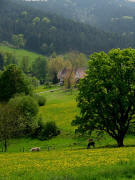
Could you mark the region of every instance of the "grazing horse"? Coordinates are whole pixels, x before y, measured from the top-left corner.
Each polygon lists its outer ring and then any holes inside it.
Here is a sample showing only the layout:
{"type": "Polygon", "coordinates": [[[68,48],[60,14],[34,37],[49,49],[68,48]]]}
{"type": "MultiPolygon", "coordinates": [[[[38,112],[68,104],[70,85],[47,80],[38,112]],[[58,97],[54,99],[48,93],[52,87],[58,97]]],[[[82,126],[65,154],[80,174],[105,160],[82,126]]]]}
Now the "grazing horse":
{"type": "Polygon", "coordinates": [[[34,147],[36,148],[31,148],[30,152],[39,151],[40,151],[40,147],[34,147]]]}
{"type": "Polygon", "coordinates": [[[88,144],[87,149],[90,149],[90,146],[94,146],[92,147],[95,148],[95,143],[93,139],[89,139],[89,143],[88,144]]]}

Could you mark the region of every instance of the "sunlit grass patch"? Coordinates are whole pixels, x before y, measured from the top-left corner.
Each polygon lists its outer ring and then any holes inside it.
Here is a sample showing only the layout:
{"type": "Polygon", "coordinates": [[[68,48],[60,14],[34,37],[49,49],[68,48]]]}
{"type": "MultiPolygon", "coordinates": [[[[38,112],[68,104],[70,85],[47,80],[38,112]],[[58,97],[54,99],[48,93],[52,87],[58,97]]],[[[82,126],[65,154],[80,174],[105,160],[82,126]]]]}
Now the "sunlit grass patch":
{"type": "Polygon", "coordinates": [[[41,94],[45,96],[47,100],[47,104],[44,106],[40,108],[40,114],[42,115],[44,122],[51,121],[55,121],[58,126],[62,131],[63,132],[67,132],[72,133],[74,132],[74,128],[75,127],[71,126],[72,119],[73,120],[79,111],[79,110],[77,107],[76,98],[75,100],[76,95],[76,91],[72,94],[69,92],[64,92],[63,88],[62,90],[58,90],[54,92],[53,93],[49,92],[43,94],[41,94]]]}
{"type": "Polygon", "coordinates": [[[21,61],[24,56],[27,56],[29,58],[30,64],[34,61],[37,57],[42,56],[42,55],[29,51],[22,49],[17,49],[6,46],[0,46],[0,51],[4,53],[6,52],[13,53],[13,54],[16,58],[16,60],[17,58],[19,65],[21,61]]]}
{"type": "Polygon", "coordinates": [[[75,170],[79,168],[90,168],[94,170],[99,169],[103,170],[103,168],[106,168],[110,166],[118,164],[121,165],[125,164],[132,160],[133,161],[135,161],[135,148],[107,148],[103,149],[83,150],[56,150],[31,153],[18,153],[4,154],[0,154],[0,177],[4,176],[5,177],[11,177],[14,175],[18,176],[22,174],[22,175],[26,173],[33,174],[37,172],[37,173],[46,175],[46,173],[61,173],[61,171],[66,173],[75,170]]]}
{"type": "Polygon", "coordinates": [[[8,153],[0,153],[0,180],[92,180],[100,180],[111,179],[115,180],[126,179],[133,179],[135,176],[135,147],[130,147],[135,145],[135,141],[133,136],[127,136],[125,139],[124,144],[129,147],[117,148],[111,148],[117,145],[115,141],[111,138],[106,135],[99,141],[95,139],[96,148],[86,149],[88,141],[88,138],[75,136],[74,131],[74,127],[71,126],[71,122],[79,112],[79,110],[77,107],[76,99],[77,89],[71,95],[71,92],[65,92],[65,90],[60,88],[59,90],[52,92],[47,91],[41,94],[47,98],[47,105],[40,107],[40,113],[42,116],[44,122],[51,121],[55,121],[57,125],[61,131],[60,135],[51,139],[47,141],[41,141],[37,139],[25,138],[13,139],[9,142],[8,153]],[[40,147],[42,152],[28,152],[33,147],[40,147]],[[26,152],[21,152],[24,150],[26,152]]]}

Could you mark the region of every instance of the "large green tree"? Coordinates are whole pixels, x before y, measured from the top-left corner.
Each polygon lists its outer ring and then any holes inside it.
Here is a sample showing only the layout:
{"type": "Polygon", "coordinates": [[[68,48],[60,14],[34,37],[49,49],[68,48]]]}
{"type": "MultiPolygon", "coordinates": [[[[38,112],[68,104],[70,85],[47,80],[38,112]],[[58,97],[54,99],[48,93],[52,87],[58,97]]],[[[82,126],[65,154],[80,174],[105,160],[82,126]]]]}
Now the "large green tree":
{"type": "Polygon", "coordinates": [[[32,72],[35,77],[40,80],[40,83],[43,84],[45,82],[48,70],[47,69],[47,62],[46,58],[40,57],[38,57],[35,61],[32,66],[32,72]]]}
{"type": "Polygon", "coordinates": [[[61,56],[56,56],[58,57],[54,57],[49,59],[48,68],[50,78],[54,84],[57,83],[58,83],[58,77],[57,79],[58,72],[60,72],[65,66],[64,58],[61,56]]]}
{"type": "Polygon", "coordinates": [[[21,95],[22,96],[17,96],[13,98],[11,98],[8,104],[12,107],[14,107],[15,111],[18,112],[19,112],[20,116],[23,120],[22,122],[24,126],[23,132],[25,135],[29,134],[33,131],[37,124],[38,105],[36,101],[33,97],[29,96],[21,95]]]}
{"type": "Polygon", "coordinates": [[[4,66],[7,66],[11,64],[17,64],[17,60],[13,53],[7,52],[5,52],[4,55],[4,66]]]}
{"type": "Polygon", "coordinates": [[[23,135],[27,135],[31,133],[36,128],[37,128],[37,121],[38,105],[37,103],[32,97],[28,96],[16,96],[15,98],[11,98],[9,102],[6,104],[2,104],[0,107],[0,140],[2,143],[5,152],[7,151],[8,143],[9,139],[23,135]]]}
{"type": "Polygon", "coordinates": [[[87,57],[84,54],[74,51],[67,53],[65,57],[65,61],[66,59],[67,63],[65,63],[65,68],[67,71],[66,75],[64,79],[64,83],[67,88],[69,89],[71,88],[74,83],[75,85],[76,80],[75,79],[76,72],[78,69],[85,68],[87,67],[88,61],[87,57]]]}
{"type": "Polygon", "coordinates": [[[78,131],[83,132],[87,132],[91,133],[94,129],[105,131],[113,138],[117,141],[119,147],[123,146],[123,141],[125,136],[127,132],[133,116],[135,113],[135,49],[126,49],[122,50],[118,49],[113,49],[107,54],[103,52],[95,53],[90,56],[89,67],[87,72],[87,76],[83,79],[81,81],[79,85],[79,92],[77,100],[78,102],[78,106],[80,109],[80,116],[76,117],[76,120],[73,121],[73,125],[78,125],[78,131]]]}
{"type": "Polygon", "coordinates": [[[24,124],[21,122],[23,122],[22,120],[22,116],[20,116],[20,112],[16,110],[15,109],[13,106],[7,104],[5,105],[1,105],[0,108],[0,140],[2,144],[2,150],[3,148],[5,152],[7,151],[8,143],[8,141],[9,139],[14,137],[14,134],[18,133],[18,132],[24,128],[24,124]]]}
{"type": "Polygon", "coordinates": [[[16,94],[18,94],[22,93],[27,94],[25,95],[31,94],[31,87],[28,80],[20,68],[15,65],[10,65],[4,70],[6,71],[3,71],[0,77],[0,101],[7,101],[16,94]]]}
{"type": "Polygon", "coordinates": [[[21,68],[23,71],[23,72],[27,74],[30,70],[29,63],[29,58],[26,56],[25,55],[22,59],[21,64],[21,68]]]}

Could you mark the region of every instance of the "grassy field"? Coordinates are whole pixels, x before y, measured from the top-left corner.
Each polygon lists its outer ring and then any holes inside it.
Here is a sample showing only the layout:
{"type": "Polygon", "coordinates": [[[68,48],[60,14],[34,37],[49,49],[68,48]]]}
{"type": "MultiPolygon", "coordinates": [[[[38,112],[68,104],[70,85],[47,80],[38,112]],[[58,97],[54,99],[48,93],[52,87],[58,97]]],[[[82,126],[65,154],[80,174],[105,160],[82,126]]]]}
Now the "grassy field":
{"type": "Polygon", "coordinates": [[[131,147],[129,148],[108,148],[102,149],[86,150],[54,150],[41,152],[37,153],[38,152],[32,153],[12,153],[0,154],[0,179],[3,180],[51,180],[56,180],[54,179],[61,180],[84,180],[91,179],[95,180],[104,179],[135,179],[135,162],[134,164],[135,156],[135,148],[131,147]]]}
{"type": "Polygon", "coordinates": [[[132,136],[127,136],[125,139],[124,144],[127,145],[123,148],[117,148],[115,141],[106,135],[100,140],[96,140],[96,148],[94,149],[86,150],[88,138],[83,137],[79,137],[74,134],[75,127],[71,127],[71,122],[79,112],[79,110],[76,105],[76,99],[77,91],[75,90],[71,93],[64,90],[59,87],[54,87],[55,91],[51,93],[49,89],[44,89],[44,87],[40,87],[35,93],[43,92],[41,94],[46,97],[47,101],[46,105],[40,108],[40,113],[43,118],[45,122],[54,120],[61,131],[61,133],[59,136],[52,139],[48,141],[40,141],[36,139],[24,138],[16,139],[9,141],[8,153],[0,153],[0,180],[82,180],[119,179],[125,180],[126,179],[135,179],[135,138],[132,136]],[[41,146],[41,152],[29,152],[30,148],[41,146]],[[24,150],[26,152],[21,152],[24,150]]]}
{"type": "MultiPolygon", "coordinates": [[[[23,138],[19,139],[15,139],[10,142],[9,143],[8,152],[18,152],[22,150],[24,148],[27,153],[31,147],[40,146],[43,150],[47,150],[49,146],[50,148],[63,149],[69,149],[74,148],[72,149],[81,148],[86,148],[87,144],[88,138],[76,136],[74,132],[75,128],[76,127],[70,126],[72,121],[79,112],[79,110],[77,107],[76,98],[77,92],[76,90],[71,93],[72,92],[67,92],[63,89],[60,89],[60,87],[54,87],[54,92],[50,92],[49,88],[47,90],[42,87],[38,88],[42,91],[41,95],[46,97],[47,101],[46,105],[41,107],[40,106],[40,111],[39,113],[42,117],[44,122],[53,121],[55,121],[57,126],[60,128],[61,133],[59,136],[52,139],[48,141],[40,141],[36,139],[32,139],[28,138],[27,139],[23,138]]],[[[107,146],[107,147],[116,146],[116,142],[112,139],[105,135],[101,141],[96,141],[96,147],[107,146]]],[[[131,144],[133,144],[134,139],[130,137],[131,144]]],[[[38,92],[39,93],[40,92],[36,90],[36,92],[38,92]]],[[[126,139],[126,143],[127,145],[127,141],[126,139]]]]}
{"type": "Polygon", "coordinates": [[[19,49],[11,48],[7,46],[1,46],[0,44],[0,52],[9,52],[14,54],[18,61],[20,63],[23,57],[26,56],[29,58],[30,64],[34,61],[37,57],[42,56],[42,55],[32,52],[22,49],[19,49]]]}
{"type": "Polygon", "coordinates": [[[44,93],[44,95],[47,99],[47,105],[43,107],[40,108],[40,112],[45,122],[46,121],[55,121],[59,128],[61,129],[62,133],[62,134],[71,135],[73,132],[74,134],[74,127],[71,126],[71,123],[73,119],[74,119],[78,112],[75,99],[76,99],[76,92],[74,92],[71,96],[71,92],[65,92],[64,90],[60,90],[56,89],[55,92],[50,92],[44,93]]]}

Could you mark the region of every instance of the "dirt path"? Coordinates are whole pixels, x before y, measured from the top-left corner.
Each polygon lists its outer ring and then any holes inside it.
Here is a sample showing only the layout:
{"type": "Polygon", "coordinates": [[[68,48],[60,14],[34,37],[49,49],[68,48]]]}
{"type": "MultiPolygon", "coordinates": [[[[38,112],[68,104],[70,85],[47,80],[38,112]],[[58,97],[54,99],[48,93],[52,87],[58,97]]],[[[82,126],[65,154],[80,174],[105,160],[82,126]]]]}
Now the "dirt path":
{"type": "Polygon", "coordinates": [[[61,89],[53,89],[51,90],[40,92],[36,93],[38,94],[42,94],[48,92],[53,92],[61,89]]]}

